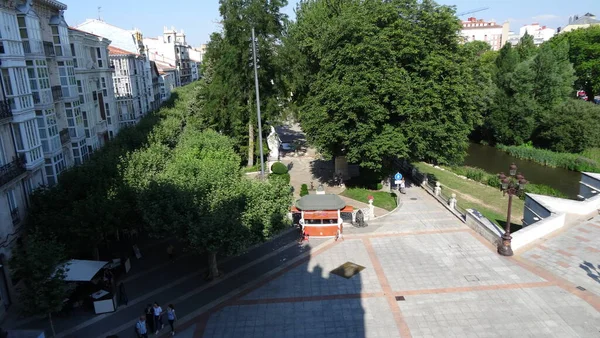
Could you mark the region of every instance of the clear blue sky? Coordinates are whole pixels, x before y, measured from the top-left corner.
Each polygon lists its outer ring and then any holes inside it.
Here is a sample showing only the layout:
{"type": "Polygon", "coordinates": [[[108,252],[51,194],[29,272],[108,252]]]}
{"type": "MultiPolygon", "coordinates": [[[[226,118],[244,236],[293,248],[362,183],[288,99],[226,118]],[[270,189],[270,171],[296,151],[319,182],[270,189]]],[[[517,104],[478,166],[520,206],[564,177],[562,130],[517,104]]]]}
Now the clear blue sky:
{"type": "MultiPolygon", "coordinates": [[[[65,0],[58,0],[68,5],[68,9],[65,14],[65,18],[70,25],[76,25],[88,18],[98,18],[97,6],[101,6],[100,14],[104,21],[126,29],[139,28],[147,38],[162,35],[163,26],[175,26],[178,30],[184,29],[189,43],[195,46],[207,42],[211,33],[220,27],[214,22],[219,21],[218,0],[65,0]]],[[[511,30],[516,30],[524,24],[535,22],[554,28],[567,25],[569,15],[580,14],[590,12],[600,17],[600,0],[579,0],[575,1],[555,0],[438,0],[438,3],[457,6],[458,13],[484,7],[490,7],[486,10],[471,15],[488,20],[494,19],[499,22],[511,21],[511,30]]],[[[293,18],[293,10],[296,6],[297,0],[289,0],[289,5],[283,10],[293,18]]]]}

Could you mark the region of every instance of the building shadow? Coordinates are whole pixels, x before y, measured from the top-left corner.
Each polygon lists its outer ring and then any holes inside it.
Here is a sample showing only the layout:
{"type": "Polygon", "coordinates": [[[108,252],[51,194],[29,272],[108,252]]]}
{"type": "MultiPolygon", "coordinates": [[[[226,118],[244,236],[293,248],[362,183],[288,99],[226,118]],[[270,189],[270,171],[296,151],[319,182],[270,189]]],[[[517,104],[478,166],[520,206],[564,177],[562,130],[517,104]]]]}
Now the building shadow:
{"type": "MultiPolygon", "coordinates": [[[[211,316],[206,327],[203,337],[281,337],[367,337],[367,314],[363,303],[374,300],[374,298],[361,299],[362,285],[361,271],[348,278],[342,277],[331,272],[329,266],[326,270],[320,263],[315,264],[308,261],[286,272],[277,278],[246,294],[240,299],[211,316]]],[[[309,250],[312,244],[303,244],[304,250],[309,250]]],[[[370,317],[370,321],[376,325],[377,318],[370,317]]],[[[339,265],[347,262],[340,260],[339,265]]]]}
{"type": "MultiPolygon", "coordinates": [[[[310,162],[310,173],[318,183],[329,185],[336,185],[335,174],[335,166],[333,160],[328,160],[316,159],[310,162]]],[[[314,188],[317,188],[318,184],[316,184],[314,188]]]]}
{"type": "Polygon", "coordinates": [[[585,271],[589,277],[599,283],[600,283],[600,265],[596,266],[590,262],[584,261],[579,267],[585,271]]]}

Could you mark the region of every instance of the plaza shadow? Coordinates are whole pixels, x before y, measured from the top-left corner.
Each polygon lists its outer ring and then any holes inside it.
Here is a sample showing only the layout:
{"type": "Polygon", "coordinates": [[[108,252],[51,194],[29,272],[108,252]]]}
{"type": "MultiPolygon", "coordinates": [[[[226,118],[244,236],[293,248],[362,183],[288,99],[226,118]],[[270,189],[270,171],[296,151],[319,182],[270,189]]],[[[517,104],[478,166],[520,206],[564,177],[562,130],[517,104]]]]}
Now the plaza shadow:
{"type": "Polygon", "coordinates": [[[585,271],[589,277],[599,283],[600,283],[600,265],[596,266],[590,262],[584,261],[583,263],[578,266],[585,271]]]}
{"type": "MultiPolygon", "coordinates": [[[[342,277],[325,270],[322,265],[306,261],[297,266],[285,269],[283,274],[274,279],[264,282],[257,288],[246,293],[220,310],[210,315],[203,337],[207,338],[218,337],[332,337],[367,337],[366,312],[360,297],[362,289],[361,273],[359,272],[348,278],[342,277]]],[[[309,249],[312,244],[304,244],[305,249],[309,249]]],[[[377,318],[371,318],[374,325],[377,318]]]]}

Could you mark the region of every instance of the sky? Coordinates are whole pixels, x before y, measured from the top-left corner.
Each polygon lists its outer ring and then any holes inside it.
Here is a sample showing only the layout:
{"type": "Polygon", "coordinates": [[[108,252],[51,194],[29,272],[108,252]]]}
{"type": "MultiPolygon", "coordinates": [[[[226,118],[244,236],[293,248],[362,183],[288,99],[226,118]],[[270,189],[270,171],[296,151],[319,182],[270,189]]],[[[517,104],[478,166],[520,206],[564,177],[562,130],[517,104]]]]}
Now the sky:
{"type": "MultiPolygon", "coordinates": [[[[184,29],[188,44],[197,46],[208,41],[211,33],[220,29],[219,22],[218,0],[60,0],[68,6],[65,16],[67,23],[72,26],[82,23],[87,19],[100,17],[106,22],[122,28],[129,29],[137,28],[141,30],[145,37],[156,37],[162,34],[163,26],[174,27],[178,30],[184,29]]],[[[461,16],[462,20],[472,16],[488,21],[493,20],[500,23],[510,21],[510,30],[517,31],[523,25],[535,22],[555,29],[568,23],[569,16],[580,15],[590,12],[600,17],[600,0],[580,0],[576,1],[556,0],[437,0],[439,4],[456,6],[458,13],[487,7],[488,9],[475,13],[461,16]]],[[[293,19],[297,0],[288,0],[289,4],[283,11],[293,19]]]]}

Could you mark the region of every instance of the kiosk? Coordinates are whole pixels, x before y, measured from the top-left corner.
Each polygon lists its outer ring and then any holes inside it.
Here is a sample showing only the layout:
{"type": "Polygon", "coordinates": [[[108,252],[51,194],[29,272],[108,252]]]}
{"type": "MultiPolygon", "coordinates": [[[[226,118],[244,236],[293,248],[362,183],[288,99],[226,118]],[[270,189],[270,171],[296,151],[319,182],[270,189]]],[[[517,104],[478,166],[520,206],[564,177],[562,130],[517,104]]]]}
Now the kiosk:
{"type": "Polygon", "coordinates": [[[351,206],[346,206],[346,204],[339,196],[331,194],[321,194],[317,195],[308,195],[304,196],[297,201],[295,207],[292,207],[292,213],[295,219],[299,219],[299,223],[302,227],[303,232],[307,233],[311,237],[335,237],[338,231],[342,231],[343,223],[341,213],[352,213],[353,209],[351,206]]]}

